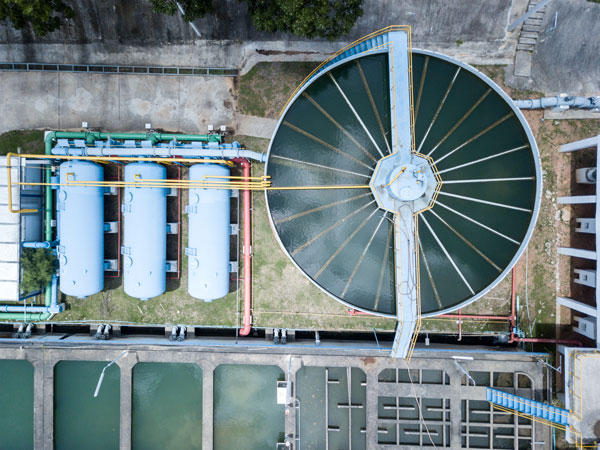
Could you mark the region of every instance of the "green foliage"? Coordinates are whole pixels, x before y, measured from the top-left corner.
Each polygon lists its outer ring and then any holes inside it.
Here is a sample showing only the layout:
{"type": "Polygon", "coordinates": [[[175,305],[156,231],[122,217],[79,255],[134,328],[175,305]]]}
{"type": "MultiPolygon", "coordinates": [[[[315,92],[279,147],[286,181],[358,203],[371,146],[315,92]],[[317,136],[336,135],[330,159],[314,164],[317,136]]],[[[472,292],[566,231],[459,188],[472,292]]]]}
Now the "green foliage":
{"type": "Polygon", "coordinates": [[[56,258],[50,249],[42,249],[24,248],[21,257],[21,266],[23,269],[23,275],[20,286],[21,292],[28,293],[39,289],[47,285],[51,280],[56,258]]]}
{"type": "Polygon", "coordinates": [[[34,32],[38,36],[43,36],[50,32],[57,30],[61,24],[61,15],[67,18],[72,18],[74,14],[73,10],[62,0],[0,0],[0,20],[10,20],[15,29],[21,29],[30,24],[34,32]]]}
{"type": "MultiPolygon", "coordinates": [[[[213,12],[212,1],[210,0],[179,0],[179,3],[185,12],[183,19],[188,22],[192,22],[197,19],[201,18],[207,14],[213,12]]],[[[178,13],[177,0],[149,0],[152,5],[152,10],[157,13],[172,15],[178,13]]]]}
{"type": "Polygon", "coordinates": [[[361,6],[363,0],[247,0],[248,6],[254,26],[259,30],[273,32],[285,32],[309,38],[323,37],[332,41],[341,36],[348,33],[358,18],[364,14],[361,6]]]}
{"type": "Polygon", "coordinates": [[[20,148],[22,153],[28,153],[43,154],[45,149],[44,144],[44,132],[36,130],[16,130],[12,131],[9,131],[0,135],[0,155],[5,155],[9,152],[17,152],[18,148],[20,148]]]}

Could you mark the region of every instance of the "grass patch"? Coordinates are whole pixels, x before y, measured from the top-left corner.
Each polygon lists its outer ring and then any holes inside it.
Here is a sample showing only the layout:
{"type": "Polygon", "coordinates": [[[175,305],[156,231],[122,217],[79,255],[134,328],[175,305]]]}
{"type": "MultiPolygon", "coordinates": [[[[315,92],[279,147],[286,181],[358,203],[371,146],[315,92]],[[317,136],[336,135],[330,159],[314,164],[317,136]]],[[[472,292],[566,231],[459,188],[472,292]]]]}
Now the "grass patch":
{"type": "Polygon", "coordinates": [[[262,62],[256,65],[245,75],[239,77],[238,94],[238,108],[241,113],[260,117],[277,118],[286,101],[294,90],[313,69],[317,63],[307,62],[262,62]]]}
{"type": "Polygon", "coordinates": [[[5,155],[10,152],[16,153],[19,148],[20,148],[21,153],[26,153],[43,154],[45,149],[44,144],[44,131],[34,130],[16,130],[4,133],[0,135],[0,155],[5,155]]]}
{"type": "MultiPolygon", "coordinates": [[[[349,316],[346,307],[320,290],[294,266],[277,241],[269,221],[264,192],[254,191],[253,196],[252,221],[253,239],[253,322],[256,326],[269,327],[320,329],[356,329],[369,330],[374,327],[380,329],[395,329],[395,321],[371,316],[349,316]]],[[[232,137],[247,147],[265,151],[269,141],[265,139],[249,139],[243,136],[232,137]]],[[[264,172],[264,164],[252,163],[253,176],[261,176],[264,172]]]]}

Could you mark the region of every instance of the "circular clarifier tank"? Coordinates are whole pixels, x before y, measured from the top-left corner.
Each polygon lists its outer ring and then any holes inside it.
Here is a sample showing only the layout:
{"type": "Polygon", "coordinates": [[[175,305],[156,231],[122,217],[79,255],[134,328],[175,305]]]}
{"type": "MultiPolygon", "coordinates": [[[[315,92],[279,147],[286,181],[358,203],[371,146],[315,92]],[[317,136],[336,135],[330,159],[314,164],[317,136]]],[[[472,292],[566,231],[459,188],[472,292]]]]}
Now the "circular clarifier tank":
{"type": "Polygon", "coordinates": [[[306,82],[290,102],[281,117],[271,142],[265,171],[271,178],[272,186],[367,186],[363,188],[345,188],[321,190],[269,190],[266,194],[271,223],[283,248],[298,268],[327,294],[353,308],[385,316],[396,317],[396,298],[394,241],[410,231],[410,225],[394,231],[394,214],[401,202],[414,201],[418,230],[418,253],[421,312],[425,317],[451,311],[478,299],[501,281],[523,252],[533,230],[540,203],[541,177],[538,150],[527,122],[508,96],[491,80],[470,66],[436,53],[414,50],[412,55],[414,130],[414,160],[391,163],[388,171],[383,170],[385,162],[395,156],[391,133],[390,82],[387,50],[350,57],[328,67],[306,82]],[[443,181],[438,194],[433,173],[443,181]],[[416,206],[423,198],[423,209],[416,206]]]}

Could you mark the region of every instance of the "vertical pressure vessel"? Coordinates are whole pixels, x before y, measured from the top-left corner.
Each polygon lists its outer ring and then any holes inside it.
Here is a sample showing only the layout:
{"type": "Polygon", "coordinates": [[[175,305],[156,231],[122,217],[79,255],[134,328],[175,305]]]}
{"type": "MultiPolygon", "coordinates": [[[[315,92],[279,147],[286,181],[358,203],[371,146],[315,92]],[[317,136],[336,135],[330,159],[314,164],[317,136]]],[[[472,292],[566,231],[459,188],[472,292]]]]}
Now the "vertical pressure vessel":
{"type": "Polygon", "coordinates": [[[166,171],[164,167],[156,163],[146,162],[135,162],[125,166],[124,182],[133,184],[126,184],[123,203],[121,208],[123,217],[123,242],[121,250],[123,257],[123,276],[125,293],[133,297],[146,300],[164,293],[166,286],[166,187],[149,187],[148,184],[160,182],[166,178],[166,171]]]}
{"type": "MultiPolygon", "coordinates": [[[[189,201],[186,209],[189,219],[188,246],[185,251],[188,258],[188,293],[193,297],[207,301],[211,301],[225,296],[229,292],[230,236],[230,203],[231,191],[227,189],[199,188],[191,188],[189,192],[189,201]]],[[[196,164],[189,169],[189,178],[192,183],[212,179],[207,177],[215,176],[220,177],[229,176],[230,172],[228,168],[217,164],[196,164]]]]}
{"type": "Polygon", "coordinates": [[[58,257],[59,261],[60,291],[65,294],[82,298],[98,293],[103,289],[104,279],[104,188],[99,186],[91,186],[83,184],[66,185],[70,183],[87,182],[103,182],[103,168],[99,165],[89,161],[72,160],[61,164],[59,170],[60,188],[57,195],[58,257]]]}

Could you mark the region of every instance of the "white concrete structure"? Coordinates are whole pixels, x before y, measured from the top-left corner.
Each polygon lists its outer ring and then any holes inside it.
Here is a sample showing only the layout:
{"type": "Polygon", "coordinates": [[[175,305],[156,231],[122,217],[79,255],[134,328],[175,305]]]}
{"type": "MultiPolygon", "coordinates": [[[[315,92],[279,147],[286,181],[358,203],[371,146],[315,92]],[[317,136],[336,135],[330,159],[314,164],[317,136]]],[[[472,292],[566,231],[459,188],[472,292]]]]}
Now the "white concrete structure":
{"type": "MultiPolygon", "coordinates": [[[[15,214],[10,212],[8,206],[8,175],[5,156],[0,157],[0,302],[5,301],[18,301],[19,297],[19,266],[20,222],[20,214],[15,214]]],[[[13,186],[12,191],[12,207],[18,209],[20,205],[19,189],[13,186]]],[[[18,165],[11,169],[11,178],[18,182],[19,170],[18,165]]],[[[13,164],[18,163],[18,160],[12,159],[13,164]]]]}
{"type": "MultiPolygon", "coordinates": [[[[574,142],[561,146],[560,152],[570,152],[583,150],[596,151],[596,167],[577,168],[574,175],[578,183],[596,184],[596,195],[572,196],[558,197],[558,203],[566,205],[571,204],[595,204],[595,212],[594,217],[577,218],[575,231],[593,235],[595,240],[594,249],[589,249],[562,247],[558,247],[558,254],[571,257],[597,261],[600,244],[598,229],[599,206],[597,200],[599,192],[599,185],[591,180],[595,180],[595,174],[600,166],[600,156],[598,152],[600,148],[600,135],[574,142]],[[593,177],[584,177],[585,174],[590,174],[595,171],[593,177]]],[[[600,329],[597,322],[600,312],[600,295],[596,286],[596,268],[590,268],[582,269],[574,267],[574,282],[594,289],[594,295],[595,305],[589,305],[574,299],[558,296],[556,297],[557,309],[561,306],[569,307],[575,313],[574,320],[578,325],[573,327],[574,331],[595,341],[597,348],[600,348],[600,329]]]]}

